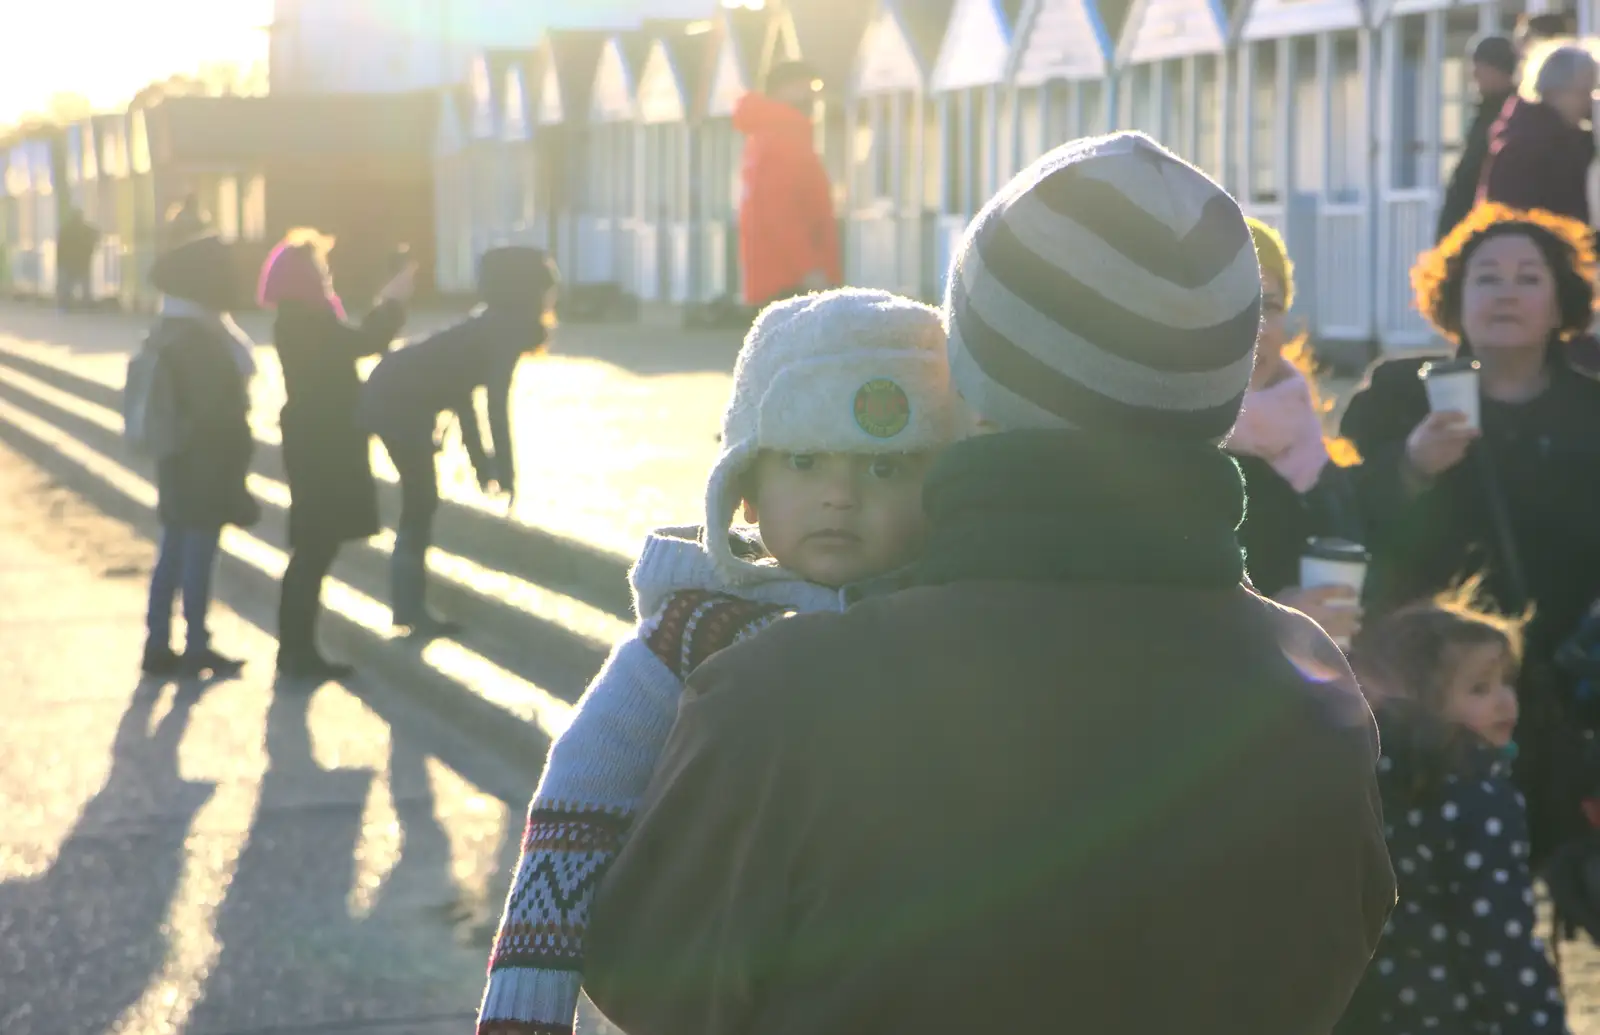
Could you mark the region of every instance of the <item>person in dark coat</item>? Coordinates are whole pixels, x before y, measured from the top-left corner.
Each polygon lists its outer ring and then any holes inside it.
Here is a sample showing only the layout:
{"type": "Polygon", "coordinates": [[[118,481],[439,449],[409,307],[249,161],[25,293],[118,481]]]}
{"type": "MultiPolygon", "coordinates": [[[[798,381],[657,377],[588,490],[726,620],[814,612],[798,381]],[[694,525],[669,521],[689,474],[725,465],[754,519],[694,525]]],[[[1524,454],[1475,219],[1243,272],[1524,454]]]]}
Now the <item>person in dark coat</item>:
{"type": "Polygon", "coordinates": [[[1122,133],[1058,147],[1015,178],[977,216],[956,254],[945,308],[953,384],[989,431],[948,447],[924,483],[931,541],[906,575],[839,614],[799,614],[709,658],[689,677],[676,721],[630,834],[596,893],[585,987],[605,1016],[633,1035],[1044,1032],[1276,1035],[1331,1031],[1366,966],[1394,900],[1375,775],[1376,726],[1341,653],[1313,623],[1247,588],[1236,530],[1245,509],[1239,470],[1221,448],[1248,385],[1261,307],[1260,275],[1243,215],[1223,189],[1142,134],[1122,133]]]}
{"type": "Polygon", "coordinates": [[[1419,371],[1424,363],[1448,356],[1398,358],[1377,364],[1349,404],[1340,428],[1365,458],[1358,483],[1372,561],[1366,585],[1368,611],[1373,617],[1435,594],[1470,576],[1481,577],[1489,600],[1509,614],[1533,606],[1527,637],[1518,779],[1527,794],[1535,857],[1543,858],[1582,822],[1558,764],[1564,737],[1571,726],[1563,683],[1549,671],[1557,646],[1574,632],[1600,590],[1600,379],[1572,362],[1566,340],[1587,330],[1593,315],[1595,260],[1589,229],[1568,219],[1481,205],[1438,247],[1422,256],[1412,274],[1419,310],[1467,356],[1480,362],[1481,431],[1461,412],[1431,412],[1419,371]]]}
{"type": "Polygon", "coordinates": [[[227,315],[242,295],[229,248],[213,235],[197,239],[161,255],[152,267],[151,282],[163,295],[159,317],[145,346],[159,350],[158,368],[169,381],[179,436],[176,446],[157,460],[157,481],[162,538],[151,580],[143,669],[149,674],[229,677],[240,672],[244,664],[212,650],[207,623],[212,574],[223,526],[254,524],[261,512],[245,486],[255,446],[248,422],[248,381],[254,370],[250,342],[227,315]],[[184,654],[178,656],[170,646],[173,605],[181,590],[187,632],[184,654]]]}
{"type": "Polygon", "coordinates": [[[1467,214],[1476,202],[1484,164],[1489,152],[1491,131],[1516,88],[1518,52],[1512,40],[1502,35],[1494,34],[1478,37],[1472,45],[1470,53],[1473,80],[1478,93],[1478,105],[1465,139],[1462,153],[1446,187],[1439,214],[1436,241],[1442,240],[1467,214]]]}
{"type": "Polygon", "coordinates": [[[71,310],[79,301],[86,305],[93,303],[91,278],[93,259],[100,237],[100,231],[89,223],[80,209],[74,207],[69,210],[63,220],[58,237],[57,252],[57,277],[58,305],[63,312],[71,310]]]}
{"type": "Polygon", "coordinates": [[[1301,587],[1300,566],[1310,540],[1319,537],[1360,540],[1348,470],[1335,463],[1322,426],[1322,408],[1312,380],[1297,364],[1304,363],[1304,342],[1289,342],[1284,321],[1294,297],[1293,267],[1280,234],[1265,224],[1251,218],[1248,223],[1260,265],[1263,291],[1263,317],[1251,382],[1226,448],[1244,474],[1248,507],[1239,535],[1254,589],[1313,618],[1339,642],[1348,642],[1359,628],[1360,614],[1356,593],[1345,587],[1301,587]]]}
{"type": "Polygon", "coordinates": [[[210,222],[209,218],[203,211],[197,194],[191,191],[179,202],[172,205],[166,214],[164,228],[164,233],[168,247],[173,247],[205,234],[210,222]]]}
{"type": "Polygon", "coordinates": [[[360,400],[360,426],[380,437],[400,476],[402,504],[391,568],[391,602],[395,623],[420,637],[450,635],[456,627],[428,613],[426,606],[426,557],[439,498],[435,461],[437,416],[446,411],[454,413],[480,487],[488,494],[503,490],[515,497],[515,477],[508,401],[513,377],[521,357],[544,350],[553,313],[558,277],[554,264],[542,250],[523,246],[492,249],[480,259],[479,290],[483,305],[467,319],[426,339],[389,353],[370,374],[360,400]],[[474,397],[478,388],[485,388],[493,454],[484,448],[474,397]]]}
{"type": "Polygon", "coordinates": [[[369,434],[357,425],[360,384],[357,360],[386,352],[402,328],[416,270],[408,266],[381,291],[378,305],[358,324],[349,323],[340,300],[333,291],[325,259],[333,241],[311,230],[296,230],[274,249],[264,264],[257,294],[260,305],[275,308],[274,342],[282,368],[286,399],[280,418],[284,464],[291,493],[289,524],[290,558],[282,580],[278,622],[279,646],[278,671],[288,677],[312,680],[336,679],[350,675],[349,667],[328,662],[317,648],[315,633],[322,584],[343,541],[368,537],[380,531],[376,489],[370,465],[369,434]]]}
{"type": "Polygon", "coordinates": [[[1581,46],[1548,44],[1528,57],[1522,80],[1520,96],[1508,103],[1491,133],[1491,142],[1478,193],[1479,202],[1492,202],[1519,209],[1547,211],[1589,225],[1588,172],[1597,151],[1589,123],[1597,80],[1597,60],[1581,46]]]}

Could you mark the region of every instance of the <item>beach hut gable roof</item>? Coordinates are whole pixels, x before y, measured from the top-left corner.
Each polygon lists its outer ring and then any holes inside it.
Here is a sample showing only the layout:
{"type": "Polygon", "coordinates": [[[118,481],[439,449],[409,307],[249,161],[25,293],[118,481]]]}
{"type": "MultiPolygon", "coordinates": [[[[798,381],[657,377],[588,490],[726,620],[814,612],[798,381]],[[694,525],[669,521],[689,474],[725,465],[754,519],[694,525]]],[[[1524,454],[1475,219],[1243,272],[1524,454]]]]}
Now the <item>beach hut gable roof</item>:
{"type": "Polygon", "coordinates": [[[510,67],[506,74],[501,119],[501,140],[511,143],[527,142],[531,137],[531,121],[528,116],[528,92],[526,82],[529,71],[524,65],[510,67]]]}
{"type": "Polygon", "coordinates": [[[713,117],[729,117],[738,99],[754,85],[748,71],[750,65],[742,63],[733,35],[729,34],[723,37],[718,46],[707,98],[707,114],[713,117]]]}
{"type": "Polygon", "coordinates": [[[466,143],[462,113],[464,98],[460,90],[450,89],[443,92],[439,109],[438,121],[435,139],[435,153],[440,156],[447,156],[459,153],[464,147],[466,143]]]}
{"type": "Polygon", "coordinates": [[[787,59],[802,58],[821,72],[826,96],[843,97],[857,81],[865,34],[876,10],[882,7],[868,0],[808,0],[803,4],[782,4],[778,17],[772,18],[761,59],[751,70],[756,83],[776,64],[787,59]]]}
{"type": "Polygon", "coordinates": [[[685,121],[687,106],[683,83],[679,76],[672,56],[664,41],[657,40],[652,46],[639,76],[638,113],[640,121],[650,124],[685,121]]]}
{"type": "Polygon", "coordinates": [[[1140,64],[1187,56],[1222,53],[1227,44],[1227,18],[1219,0],[1135,0],[1118,47],[1119,64],[1140,64]]]}
{"type": "Polygon", "coordinates": [[[596,67],[590,107],[590,118],[597,122],[630,121],[633,117],[635,108],[633,83],[621,40],[614,37],[605,44],[596,67]]]}
{"type": "Polygon", "coordinates": [[[472,113],[471,117],[472,137],[476,139],[488,139],[494,135],[496,122],[494,85],[487,55],[480,54],[474,59],[469,77],[472,113]]]}
{"type": "Polygon", "coordinates": [[[885,4],[873,19],[862,38],[855,80],[856,93],[865,95],[922,90],[924,83],[923,71],[900,17],[893,7],[885,4]]]}
{"type": "Polygon", "coordinates": [[[1019,25],[1013,50],[1013,81],[1020,87],[1034,87],[1053,80],[1074,81],[1100,79],[1108,75],[1113,47],[1110,34],[1095,3],[1090,0],[1035,0],[1019,25]]]}
{"type": "Polygon", "coordinates": [[[1013,27],[999,0],[957,0],[941,43],[930,86],[934,93],[1002,83],[1005,79],[1013,40],[1013,27]]]}
{"type": "Polygon", "coordinates": [[[1247,0],[1244,16],[1236,20],[1237,35],[1246,42],[1360,28],[1366,21],[1365,0],[1247,0]]]}
{"type": "Polygon", "coordinates": [[[538,94],[537,120],[542,125],[556,124],[562,122],[563,108],[563,98],[560,79],[556,66],[552,62],[547,64],[544,70],[538,94]]]}

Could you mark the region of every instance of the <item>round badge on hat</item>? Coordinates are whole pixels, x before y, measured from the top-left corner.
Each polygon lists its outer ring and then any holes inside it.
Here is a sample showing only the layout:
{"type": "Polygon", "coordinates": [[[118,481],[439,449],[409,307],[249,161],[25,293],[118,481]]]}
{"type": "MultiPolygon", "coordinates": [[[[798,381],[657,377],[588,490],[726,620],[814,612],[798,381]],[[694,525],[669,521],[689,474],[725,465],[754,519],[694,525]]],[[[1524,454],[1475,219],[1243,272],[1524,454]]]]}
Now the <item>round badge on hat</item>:
{"type": "Polygon", "coordinates": [[[879,378],[867,382],[859,388],[854,401],[854,416],[857,424],[866,434],[879,439],[891,438],[903,431],[909,424],[911,410],[908,396],[896,382],[886,378],[879,378]]]}

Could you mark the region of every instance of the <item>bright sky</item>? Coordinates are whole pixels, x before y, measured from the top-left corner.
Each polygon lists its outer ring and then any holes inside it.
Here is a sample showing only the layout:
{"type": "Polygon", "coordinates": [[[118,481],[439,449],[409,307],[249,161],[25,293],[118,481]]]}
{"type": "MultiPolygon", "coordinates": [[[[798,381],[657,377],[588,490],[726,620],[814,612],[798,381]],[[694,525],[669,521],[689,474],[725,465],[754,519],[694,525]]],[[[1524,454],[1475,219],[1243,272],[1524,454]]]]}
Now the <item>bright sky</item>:
{"type": "Polygon", "coordinates": [[[204,61],[249,61],[265,56],[267,37],[262,29],[271,19],[271,0],[2,0],[5,11],[5,56],[0,61],[0,127],[12,123],[26,112],[43,111],[52,95],[65,92],[84,94],[97,109],[118,107],[151,81],[194,69],[204,61]]]}

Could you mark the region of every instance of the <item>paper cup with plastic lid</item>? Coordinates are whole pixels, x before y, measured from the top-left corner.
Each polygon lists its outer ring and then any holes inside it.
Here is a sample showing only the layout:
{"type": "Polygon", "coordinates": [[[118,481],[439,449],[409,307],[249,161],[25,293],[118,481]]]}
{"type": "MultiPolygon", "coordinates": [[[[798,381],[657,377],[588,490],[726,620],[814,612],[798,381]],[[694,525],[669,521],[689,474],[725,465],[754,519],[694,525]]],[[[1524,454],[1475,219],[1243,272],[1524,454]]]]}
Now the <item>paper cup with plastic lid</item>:
{"type": "MultiPolygon", "coordinates": [[[[1353,593],[1350,608],[1358,607],[1365,580],[1369,559],[1366,549],[1361,544],[1334,538],[1317,538],[1309,541],[1301,560],[1301,589],[1317,589],[1329,587],[1345,587],[1353,593]]],[[[1334,641],[1341,649],[1348,650],[1351,645],[1346,637],[1335,636],[1334,641]]]]}
{"type": "Polygon", "coordinates": [[[1428,362],[1420,368],[1418,375],[1424,386],[1432,412],[1459,412],[1466,416],[1470,427],[1477,429],[1481,427],[1481,410],[1479,388],[1480,363],[1467,357],[1452,360],[1428,362]]]}

